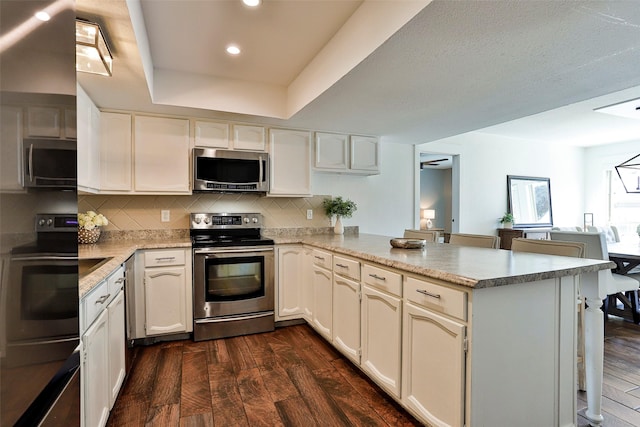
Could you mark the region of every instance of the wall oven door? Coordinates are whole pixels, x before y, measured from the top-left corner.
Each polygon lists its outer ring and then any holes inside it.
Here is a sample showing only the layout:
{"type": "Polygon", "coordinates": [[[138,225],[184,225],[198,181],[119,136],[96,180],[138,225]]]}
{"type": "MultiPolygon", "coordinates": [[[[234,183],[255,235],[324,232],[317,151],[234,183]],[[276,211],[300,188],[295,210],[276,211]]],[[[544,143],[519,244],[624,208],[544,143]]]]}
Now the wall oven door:
{"type": "Polygon", "coordinates": [[[194,318],[200,319],[247,314],[274,310],[274,247],[252,247],[250,248],[224,248],[194,249],[194,318]]]}

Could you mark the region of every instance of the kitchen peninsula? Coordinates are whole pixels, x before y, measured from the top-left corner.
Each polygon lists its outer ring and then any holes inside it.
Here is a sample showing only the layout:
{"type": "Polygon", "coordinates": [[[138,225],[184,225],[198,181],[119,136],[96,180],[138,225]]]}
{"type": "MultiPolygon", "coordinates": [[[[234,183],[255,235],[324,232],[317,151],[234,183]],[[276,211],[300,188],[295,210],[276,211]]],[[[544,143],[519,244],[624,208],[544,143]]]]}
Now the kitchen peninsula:
{"type": "MultiPolygon", "coordinates": [[[[612,263],[607,262],[433,243],[420,250],[391,249],[389,237],[363,234],[337,236],[336,235],[273,236],[278,253],[276,306],[280,320],[303,318],[401,404],[423,422],[436,425],[482,426],[489,425],[534,425],[567,426],[576,424],[576,301],[578,276],[583,294],[590,303],[586,315],[588,409],[586,414],[594,424],[600,423],[603,329],[602,313],[597,307],[604,296],[599,288],[599,280],[612,263]],[[351,299],[349,289],[355,289],[357,298],[351,299]],[[349,351],[353,339],[357,348],[355,352],[349,351]],[[287,259],[289,253],[298,255],[287,259]]],[[[117,256],[113,251],[117,245],[98,245],[80,251],[80,257],[117,256]]],[[[110,267],[106,264],[83,279],[89,287],[95,273],[110,267]]],[[[137,241],[128,246],[129,255],[136,250],[137,241]]]]}

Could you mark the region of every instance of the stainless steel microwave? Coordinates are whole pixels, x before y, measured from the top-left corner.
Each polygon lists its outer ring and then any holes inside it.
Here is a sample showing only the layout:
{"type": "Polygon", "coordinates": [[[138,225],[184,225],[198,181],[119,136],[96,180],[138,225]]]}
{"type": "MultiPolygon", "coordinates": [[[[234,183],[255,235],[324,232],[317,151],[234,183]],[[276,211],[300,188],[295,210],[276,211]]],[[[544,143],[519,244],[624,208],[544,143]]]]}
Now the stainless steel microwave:
{"type": "Polygon", "coordinates": [[[75,189],[77,185],[77,144],[76,140],[34,139],[25,139],[23,141],[24,176],[23,181],[24,187],[31,188],[60,189],[75,189]]]}
{"type": "Polygon", "coordinates": [[[265,193],[269,191],[269,158],[267,153],[261,152],[237,151],[207,148],[193,148],[193,169],[194,173],[193,186],[193,191],[200,192],[260,192],[265,193]]]}

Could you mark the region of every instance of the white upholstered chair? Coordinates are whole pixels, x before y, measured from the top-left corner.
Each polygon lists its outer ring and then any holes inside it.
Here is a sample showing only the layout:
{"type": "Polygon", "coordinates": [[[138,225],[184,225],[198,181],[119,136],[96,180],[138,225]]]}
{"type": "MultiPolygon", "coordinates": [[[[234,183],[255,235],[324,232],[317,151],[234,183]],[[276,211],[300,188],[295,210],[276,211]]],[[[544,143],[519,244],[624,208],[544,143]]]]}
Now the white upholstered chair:
{"type": "MultiPolygon", "coordinates": [[[[634,312],[637,312],[638,298],[638,289],[640,281],[633,277],[613,273],[607,269],[606,291],[608,296],[603,303],[603,309],[606,319],[608,315],[610,303],[616,305],[618,300],[634,312]]],[[[551,230],[550,235],[552,240],[558,240],[584,242],[586,246],[585,258],[605,260],[609,259],[605,234],[601,232],[573,232],[555,231],[551,230]]]]}
{"type": "Polygon", "coordinates": [[[455,233],[451,233],[449,243],[456,245],[478,247],[490,248],[499,249],[500,245],[500,236],[485,235],[471,234],[455,233]]]}
{"type": "Polygon", "coordinates": [[[554,226],[552,229],[552,230],[557,231],[578,231],[582,232],[583,230],[583,228],[579,226],[554,226]]]}
{"type": "Polygon", "coordinates": [[[620,237],[616,226],[587,226],[587,232],[597,232],[604,233],[607,243],[611,243],[620,242],[620,237]]]}
{"type": "MultiPolygon", "coordinates": [[[[513,238],[511,249],[514,252],[526,252],[551,255],[584,258],[586,250],[586,244],[582,242],[551,240],[539,240],[520,238],[513,238]]],[[[584,327],[584,317],[585,303],[584,298],[579,296],[577,301],[578,317],[577,321],[578,325],[577,354],[578,380],[578,389],[584,391],[586,389],[585,350],[584,327]]]]}
{"type": "Polygon", "coordinates": [[[429,242],[438,242],[439,236],[439,232],[437,231],[425,230],[421,230],[405,229],[403,238],[410,238],[423,239],[429,242]]]}

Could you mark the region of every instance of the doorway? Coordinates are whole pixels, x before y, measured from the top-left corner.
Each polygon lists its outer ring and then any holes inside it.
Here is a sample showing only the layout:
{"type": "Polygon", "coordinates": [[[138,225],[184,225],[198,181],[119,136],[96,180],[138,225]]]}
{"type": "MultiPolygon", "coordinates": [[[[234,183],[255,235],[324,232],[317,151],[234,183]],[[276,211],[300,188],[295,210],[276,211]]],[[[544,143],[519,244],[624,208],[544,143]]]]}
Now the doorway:
{"type": "Polygon", "coordinates": [[[432,227],[446,235],[459,232],[459,184],[460,180],[459,155],[428,152],[417,152],[417,191],[415,207],[417,207],[415,228],[426,228],[427,219],[423,218],[426,209],[435,218],[431,219],[432,227]]]}

